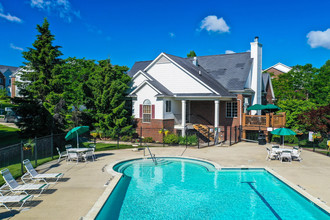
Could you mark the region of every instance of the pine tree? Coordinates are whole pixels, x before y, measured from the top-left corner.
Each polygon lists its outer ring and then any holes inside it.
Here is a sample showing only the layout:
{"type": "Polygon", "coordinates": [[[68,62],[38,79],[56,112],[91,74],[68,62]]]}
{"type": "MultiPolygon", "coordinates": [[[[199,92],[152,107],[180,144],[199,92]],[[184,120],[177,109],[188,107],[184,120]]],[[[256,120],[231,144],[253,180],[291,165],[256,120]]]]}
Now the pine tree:
{"type": "Polygon", "coordinates": [[[191,51],[187,54],[187,58],[196,57],[197,56],[195,52],[193,50],[191,51]]]}
{"type": "Polygon", "coordinates": [[[62,125],[58,123],[62,119],[57,116],[55,111],[59,106],[58,104],[62,101],[61,92],[58,87],[53,85],[53,80],[61,69],[62,59],[58,58],[63,54],[59,51],[60,46],[53,46],[53,42],[55,38],[51,33],[49,29],[49,24],[46,17],[42,25],[37,25],[37,30],[39,33],[34,43],[32,44],[33,48],[28,48],[28,51],[22,53],[26,61],[22,70],[22,82],[16,84],[20,89],[20,94],[25,98],[21,99],[17,98],[13,100],[19,105],[17,112],[23,117],[17,124],[21,129],[23,135],[32,136],[32,135],[39,136],[48,134],[52,131],[56,130],[56,127],[63,127],[63,123],[62,125]]]}

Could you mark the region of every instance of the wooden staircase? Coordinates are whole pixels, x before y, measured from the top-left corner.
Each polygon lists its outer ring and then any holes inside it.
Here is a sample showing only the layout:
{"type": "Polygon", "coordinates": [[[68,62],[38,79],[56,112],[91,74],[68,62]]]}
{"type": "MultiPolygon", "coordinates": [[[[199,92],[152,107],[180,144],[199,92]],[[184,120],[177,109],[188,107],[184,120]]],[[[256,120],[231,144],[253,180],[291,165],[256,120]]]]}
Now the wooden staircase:
{"type": "Polygon", "coordinates": [[[196,130],[207,140],[213,142],[214,140],[214,130],[211,132],[209,127],[205,125],[201,124],[194,124],[193,126],[195,130],[196,130]]]}

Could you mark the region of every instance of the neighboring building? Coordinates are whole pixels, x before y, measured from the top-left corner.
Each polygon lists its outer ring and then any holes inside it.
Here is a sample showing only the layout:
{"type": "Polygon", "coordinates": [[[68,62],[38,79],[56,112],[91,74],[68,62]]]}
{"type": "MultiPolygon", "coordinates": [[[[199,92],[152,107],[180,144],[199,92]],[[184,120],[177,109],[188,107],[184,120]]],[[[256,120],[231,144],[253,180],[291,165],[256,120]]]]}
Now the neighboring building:
{"type": "Polygon", "coordinates": [[[19,67],[15,67],[11,66],[0,65],[0,72],[1,72],[3,76],[2,78],[0,73],[0,88],[2,84],[7,90],[10,96],[11,96],[10,87],[11,89],[11,78],[10,76],[19,69],[19,67]],[[5,82],[1,84],[1,77],[4,81],[5,82]]]}
{"type": "Polygon", "coordinates": [[[278,63],[264,70],[264,72],[273,73],[275,77],[281,74],[289,72],[292,68],[281,63],[278,63]]]}
{"type": "Polygon", "coordinates": [[[262,91],[263,89],[262,103],[263,105],[270,104],[274,104],[275,98],[275,97],[272,84],[271,77],[269,73],[264,73],[262,74],[263,82],[263,86],[262,91]]]}
{"type": "Polygon", "coordinates": [[[22,71],[21,73],[21,68],[19,68],[10,76],[11,78],[11,83],[10,90],[11,98],[17,97],[21,97],[19,93],[19,89],[16,84],[16,82],[20,82],[22,81],[21,78],[22,71]]]}
{"type": "Polygon", "coordinates": [[[5,78],[4,73],[3,75],[0,71],[0,89],[4,89],[5,87],[5,78]]]}
{"type": "MultiPolygon", "coordinates": [[[[275,98],[273,94],[270,77],[263,77],[262,70],[262,47],[257,38],[251,44],[251,52],[206,56],[202,56],[191,58],[183,58],[164,53],[161,53],[156,59],[149,61],[136,62],[128,73],[132,78],[132,89],[129,95],[132,99],[132,109],[133,115],[137,121],[137,126],[144,130],[143,137],[151,136],[156,140],[162,139],[156,130],[163,128],[185,135],[185,129],[193,129],[195,124],[202,124],[214,128],[220,128],[222,131],[227,130],[228,135],[229,131],[228,127],[233,127],[242,125],[243,113],[249,105],[258,104],[262,103],[263,96],[268,97],[275,98]],[[263,88],[268,93],[263,95],[263,88]]],[[[253,114],[258,113],[254,111],[253,114]]]]}

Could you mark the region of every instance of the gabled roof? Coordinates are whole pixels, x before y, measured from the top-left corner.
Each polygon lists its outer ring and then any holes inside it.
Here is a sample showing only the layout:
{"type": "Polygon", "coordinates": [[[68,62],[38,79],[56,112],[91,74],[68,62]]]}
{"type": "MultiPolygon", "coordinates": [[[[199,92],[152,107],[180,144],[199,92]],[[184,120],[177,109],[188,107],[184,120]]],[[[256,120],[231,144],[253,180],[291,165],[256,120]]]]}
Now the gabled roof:
{"type": "Polygon", "coordinates": [[[18,69],[20,68],[18,67],[8,66],[4,65],[0,65],[0,72],[4,73],[5,72],[8,70],[12,73],[13,73],[18,69]]]}
{"type": "MultiPolygon", "coordinates": [[[[163,54],[169,58],[182,68],[191,74],[194,78],[198,80],[203,84],[209,87],[215,92],[213,95],[218,95],[224,97],[233,97],[232,93],[229,92],[232,90],[243,90],[250,71],[253,60],[250,56],[250,51],[245,53],[240,53],[219,55],[203,56],[197,57],[198,61],[198,65],[197,66],[193,64],[193,58],[184,58],[164,53],[163,54]]],[[[142,61],[140,62],[136,62],[128,73],[131,77],[140,70],[144,70],[155,61],[142,61]]]]}
{"type": "Polygon", "coordinates": [[[272,84],[271,81],[271,77],[269,73],[264,73],[262,74],[263,86],[264,92],[268,92],[266,91],[267,87],[268,86],[269,86],[271,90],[273,100],[274,98],[275,100],[275,97],[272,84]]]}
{"type": "Polygon", "coordinates": [[[289,71],[293,68],[286,65],[279,62],[279,63],[276,64],[264,70],[265,71],[267,71],[272,68],[276,69],[284,73],[290,72],[289,71]]]}

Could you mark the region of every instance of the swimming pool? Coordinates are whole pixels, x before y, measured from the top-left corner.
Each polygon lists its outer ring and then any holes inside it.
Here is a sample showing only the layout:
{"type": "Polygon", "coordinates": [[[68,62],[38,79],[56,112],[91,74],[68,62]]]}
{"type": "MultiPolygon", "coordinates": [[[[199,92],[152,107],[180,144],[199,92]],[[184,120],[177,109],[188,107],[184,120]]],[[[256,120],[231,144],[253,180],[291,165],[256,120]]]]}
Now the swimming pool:
{"type": "Polygon", "coordinates": [[[330,215],[268,172],[262,169],[248,170],[216,170],[212,164],[196,160],[172,158],[158,158],[158,166],[150,160],[133,160],[120,163],[114,166],[114,170],[124,174],[95,219],[216,219],[330,219],[330,215]]]}

